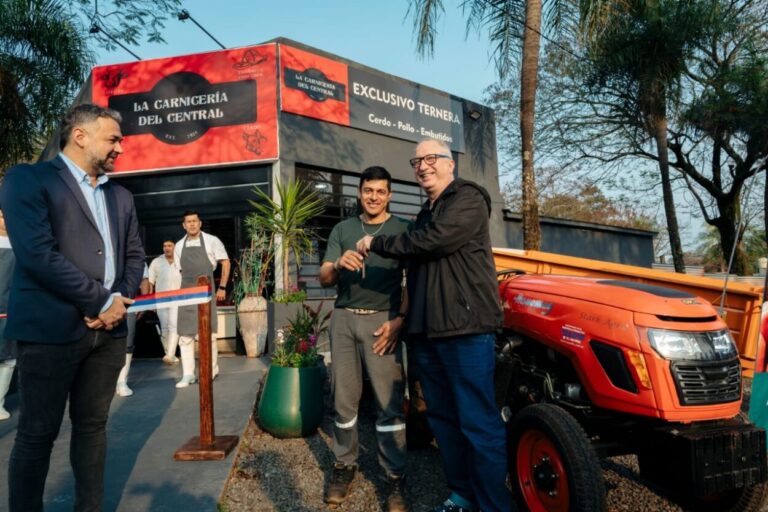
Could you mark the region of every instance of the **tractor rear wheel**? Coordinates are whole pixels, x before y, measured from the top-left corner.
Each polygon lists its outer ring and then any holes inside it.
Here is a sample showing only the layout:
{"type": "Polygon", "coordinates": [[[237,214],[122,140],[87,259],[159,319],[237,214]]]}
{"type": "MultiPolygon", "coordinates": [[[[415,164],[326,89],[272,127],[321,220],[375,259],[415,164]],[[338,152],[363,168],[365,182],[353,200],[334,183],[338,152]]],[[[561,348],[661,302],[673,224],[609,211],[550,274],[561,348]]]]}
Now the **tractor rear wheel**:
{"type": "Polygon", "coordinates": [[[532,512],[602,512],[605,508],[605,489],[601,467],[589,440],[578,422],[562,408],[549,404],[536,404],[523,408],[510,422],[508,432],[508,460],[515,499],[520,509],[532,512]]]}

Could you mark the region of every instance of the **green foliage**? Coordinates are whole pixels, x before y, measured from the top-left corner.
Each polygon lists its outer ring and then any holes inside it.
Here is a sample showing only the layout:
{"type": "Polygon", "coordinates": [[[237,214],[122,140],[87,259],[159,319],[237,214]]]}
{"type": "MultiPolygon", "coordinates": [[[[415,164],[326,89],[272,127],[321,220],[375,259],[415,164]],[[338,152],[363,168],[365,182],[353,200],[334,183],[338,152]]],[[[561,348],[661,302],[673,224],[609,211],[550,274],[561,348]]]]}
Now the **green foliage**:
{"type": "MultiPolygon", "coordinates": [[[[723,272],[727,271],[728,258],[730,258],[730,251],[724,255],[718,231],[715,227],[709,225],[701,242],[696,249],[696,254],[700,257],[706,272],[723,272]]],[[[740,275],[750,275],[758,271],[758,259],[768,256],[768,243],[765,231],[754,227],[748,227],[744,233],[739,245],[745,256],[749,267],[736,272],[740,275]]]]}
{"type": "Polygon", "coordinates": [[[273,238],[261,228],[260,224],[252,213],[245,218],[245,224],[250,246],[243,249],[237,262],[238,276],[234,290],[234,300],[237,305],[247,295],[263,295],[270,263],[274,256],[273,246],[274,242],[273,238]]]}
{"type": "Polygon", "coordinates": [[[181,0],[1,0],[0,5],[0,170],[18,163],[33,160],[39,153],[55,129],[77,91],[81,88],[94,61],[92,44],[112,50],[118,47],[106,34],[129,45],[136,45],[143,39],[149,42],[163,42],[161,31],[167,18],[177,12],[181,5],[181,0]],[[94,24],[102,30],[92,34],[88,31],[94,24]]]}
{"type": "Polygon", "coordinates": [[[176,15],[181,10],[182,0],[77,0],[72,2],[68,2],[70,13],[79,15],[81,19],[88,22],[87,28],[95,24],[103,30],[92,35],[99,46],[109,50],[114,50],[118,47],[106,34],[130,46],[137,46],[142,40],[152,43],[163,43],[162,31],[165,27],[165,22],[176,15]]]}
{"type": "Polygon", "coordinates": [[[276,342],[276,350],[271,363],[276,366],[300,368],[313,366],[318,363],[319,357],[317,350],[317,342],[320,335],[327,331],[331,311],[323,315],[320,314],[323,304],[322,300],[315,309],[306,304],[302,304],[302,309],[298,310],[295,317],[278,334],[278,338],[276,342]]]}
{"type": "MultiPolygon", "coordinates": [[[[499,77],[504,78],[515,70],[522,53],[526,15],[526,1],[505,1],[466,0],[456,3],[462,10],[466,19],[466,35],[473,31],[479,33],[485,29],[493,46],[491,52],[499,77]]],[[[442,0],[410,0],[406,17],[411,17],[417,50],[422,55],[433,56],[440,19],[445,11],[442,0]]],[[[543,31],[548,34],[557,36],[574,28],[576,24],[576,2],[572,0],[543,1],[543,31]]]]}
{"type": "Polygon", "coordinates": [[[277,303],[292,303],[303,302],[307,297],[307,292],[294,287],[288,290],[276,291],[271,300],[271,301],[277,303]]]}
{"type": "Polygon", "coordinates": [[[293,252],[297,266],[300,266],[302,255],[312,253],[312,244],[311,231],[305,226],[308,220],[322,213],[325,207],[324,199],[308,184],[298,180],[289,181],[285,186],[278,182],[276,188],[280,201],[276,201],[258,187],[253,187],[253,191],[257,196],[259,201],[249,201],[255,210],[252,214],[254,224],[261,230],[267,233],[271,233],[275,247],[280,246],[282,251],[283,277],[283,290],[290,290],[289,261],[290,252],[293,252]]]}
{"type": "Polygon", "coordinates": [[[84,28],[63,2],[54,0],[3,0],[0,4],[0,168],[4,169],[17,163],[31,160],[40,150],[70,102],[73,95],[82,84],[94,58],[88,48],[84,28]]]}
{"type": "MultiPolygon", "coordinates": [[[[655,231],[660,230],[655,219],[647,214],[647,209],[638,198],[632,198],[625,195],[608,197],[597,184],[591,181],[581,182],[574,178],[564,177],[561,169],[547,167],[536,170],[541,184],[538,200],[541,216],[607,225],[655,231]]],[[[522,205],[522,198],[519,188],[507,182],[502,190],[506,205],[514,211],[519,212],[522,205]]]]}
{"type": "Polygon", "coordinates": [[[705,39],[715,21],[712,1],[692,2],[673,0],[602,0],[583,3],[585,9],[582,22],[590,64],[588,83],[597,89],[607,87],[626,91],[624,108],[644,125],[652,124],[646,128],[651,135],[658,117],[665,116],[668,103],[678,97],[680,80],[697,45],[705,39]]]}

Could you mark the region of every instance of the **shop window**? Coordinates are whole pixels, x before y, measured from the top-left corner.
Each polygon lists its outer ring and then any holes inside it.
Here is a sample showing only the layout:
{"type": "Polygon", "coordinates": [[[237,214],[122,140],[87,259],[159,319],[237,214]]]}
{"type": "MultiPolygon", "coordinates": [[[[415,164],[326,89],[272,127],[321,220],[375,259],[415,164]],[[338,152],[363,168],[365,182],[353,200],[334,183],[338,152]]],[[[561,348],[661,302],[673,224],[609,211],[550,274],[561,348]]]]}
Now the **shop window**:
{"type": "MultiPolygon", "coordinates": [[[[360,212],[357,197],[359,174],[355,174],[315,169],[296,165],[296,178],[310,184],[325,200],[325,211],[307,223],[307,228],[312,229],[313,247],[313,254],[304,256],[298,279],[300,286],[306,288],[309,298],[334,297],[336,292],[334,288],[325,289],[320,286],[318,277],[320,265],[327,246],[327,240],[333,227],[339,222],[360,212]]],[[[426,197],[417,185],[392,181],[393,196],[389,206],[390,213],[410,220],[415,219],[426,197]]]]}

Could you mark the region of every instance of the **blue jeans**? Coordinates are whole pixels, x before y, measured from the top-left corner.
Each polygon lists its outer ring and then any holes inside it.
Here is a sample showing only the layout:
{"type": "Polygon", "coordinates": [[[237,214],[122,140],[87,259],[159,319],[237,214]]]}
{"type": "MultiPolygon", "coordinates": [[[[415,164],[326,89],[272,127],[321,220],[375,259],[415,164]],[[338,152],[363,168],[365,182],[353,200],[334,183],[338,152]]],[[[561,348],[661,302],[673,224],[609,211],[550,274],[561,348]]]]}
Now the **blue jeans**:
{"type": "Polygon", "coordinates": [[[493,334],[478,334],[439,339],[420,339],[412,343],[415,362],[426,402],[428,421],[438,443],[449,488],[454,493],[484,512],[509,512],[511,508],[511,494],[506,486],[507,466],[505,427],[495,403],[493,378],[495,362],[493,334]]]}
{"type": "Polygon", "coordinates": [[[58,435],[67,401],[72,425],[70,459],[75,479],[75,511],[101,511],[104,489],[103,477],[106,453],[106,422],[118,375],[125,361],[125,338],[114,338],[105,331],[90,331],[82,338],[70,344],[47,344],[19,342],[17,367],[20,399],[18,427],[9,463],[9,503],[11,512],[35,512],[43,510],[43,495],[53,444],[58,435]]]}

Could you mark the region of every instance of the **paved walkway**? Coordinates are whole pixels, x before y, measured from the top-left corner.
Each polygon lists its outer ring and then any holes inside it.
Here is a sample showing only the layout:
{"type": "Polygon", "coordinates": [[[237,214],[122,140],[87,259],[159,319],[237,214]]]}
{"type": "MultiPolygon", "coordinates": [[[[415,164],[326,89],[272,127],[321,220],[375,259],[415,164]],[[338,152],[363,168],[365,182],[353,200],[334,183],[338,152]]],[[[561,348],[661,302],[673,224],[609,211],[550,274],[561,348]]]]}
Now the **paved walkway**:
{"type": "MultiPolygon", "coordinates": [[[[173,452],[190,438],[199,434],[198,385],[178,390],[174,386],[181,368],[164,366],[159,359],[140,359],[134,361],[129,379],[134,395],[126,398],[117,397],[113,400],[108,427],[108,452],[105,479],[104,512],[171,511],[215,511],[232,463],[234,451],[224,461],[178,462],[173,460],[173,452]]],[[[258,382],[266,366],[263,360],[222,355],[219,360],[221,372],[214,383],[215,433],[222,435],[240,435],[244,430],[255,400],[258,382]]],[[[68,457],[71,425],[65,417],[58,440],[54,447],[44,500],[46,512],[71,512],[73,505],[74,486],[68,457]]],[[[18,397],[15,392],[7,398],[6,406],[14,416],[9,420],[0,422],[0,460],[7,461],[15,437],[18,397]]],[[[7,463],[0,465],[0,511],[7,511],[7,463]]]]}

